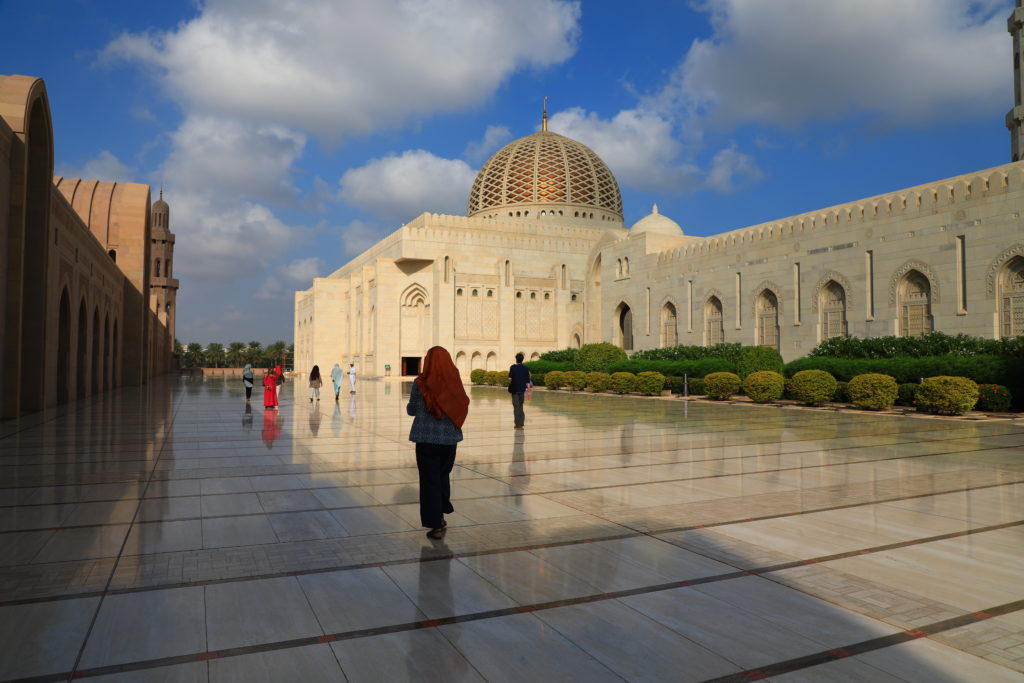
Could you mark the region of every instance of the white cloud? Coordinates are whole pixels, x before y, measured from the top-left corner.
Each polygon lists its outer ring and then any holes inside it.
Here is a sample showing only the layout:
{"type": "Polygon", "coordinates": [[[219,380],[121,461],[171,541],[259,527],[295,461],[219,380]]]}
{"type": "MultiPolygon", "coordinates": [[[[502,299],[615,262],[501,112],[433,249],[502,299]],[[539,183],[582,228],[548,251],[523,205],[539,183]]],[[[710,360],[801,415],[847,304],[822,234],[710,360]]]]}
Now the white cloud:
{"type": "Polygon", "coordinates": [[[408,150],[399,155],[372,160],[363,166],[347,171],[340,180],[341,197],[351,204],[386,219],[405,222],[425,211],[461,215],[465,213],[469,191],[476,174],[463,160],[442,158],[423,150],[408,150]]]}
{"type": "Polygon", "coordinates": [[[489,125],[486,130],[482,139],[468,143],[464,152],[463,156],[473,163],[480,164],[485,161],[488,157],[506,142],[512,138],[512,134],[509,128],[505,126],[489,125]]]}
{"type": "Polygon", "coordinates": [[[576,50],[580,4],[561,0],[388,0],[287,0],[206,0],[198,16],[171,31],[123,35],[111,42],[101,55],[101,61],[126,60],[153,66],[162,74],[166,91],[189,110],[263,122],[271,121],[333,139],[349,134],[369,132],[442,111],[454,111],[483,103],[513,72],[524,67],[543,67],[567,60],[576,50]]]}
{"type": "Polygon", "coordinates": [[[278,125],[256,125],[217,117],[203,116],[187,116],[172,137],[172,150],[163,167],[164,178],[181,192],[208,196],[257,198],[283,204],[294,204],[299,193],[290,180],[292,165],[304,151],[306,136],[278,125]]]}
{"type": "Polygon", "coordinates": [[[348,256],[356,256],[372,246],[387,234],[386,230],[360,220],[355,220],[340,230],[343,251],[348,256]]]}
{"type": "Polygon", "coordinates": [[[728,194],[735,190],[738,186],[758,182],[766,176],[758,167],[753,157],[738,151],[735,144],[717,152],[713,158],[706,179],[706,187],[723,194],[728,194]]]}
{"type": "Polygon", "coordinates": [[[284,299],[291,300],[293,294],[296,289],[309,287],[313,278],[320,276],[324,270],[324,263],[317,256],[293,261],[276,269],[263,283],[254,296],[258,299],[284,299]]]}
{"type": "Polygon", "coordinates": [[[604,119],[595,113],[578,107],[555,113],[549,120],[549,130],[582,142],[593,150],[609,167],[620,183],[644,190],[678,193],[693,190],[699,183],[700,170],[695,166],[680,160],[685,150],[682,144],[675,138],[672,121],[656,113],[640,109],[622,110],[610,119],[604,119]]]}
{"type": "Polygon", "coordinates": [[[132,182],[137,180],[133,177],[137,169],[122,162],[112,153],[108,150],[102,150],[98,155],[81,166],[64,163],[56,164],[55,175],[70,178],[97,179],[101,181],[132,182]]]}
{"type": "MultiPolygon", "coordinates": [[[[229,280],[233,278],[257,275],[288,252],[292,247],[308,238],[310,230],[285,224],[267,207],[253,202],[223,201],[196,193],[178,193],[175,185],[171,184],[167,186],[166,198],[171,207],[171,230],[176,234],[175,257],[176,270],[183,275],[215,280],[229,280]]],[[[213,289],[208,294],[215,297],[217,289],[213,289]]]]}
{"type": "Polygon", "coordinates": [[[947,0],[777,0],[712,0],[703,5],[711,14],[714,35],[711,39],[695,41],[675,73],[671,84],[653,100],[667,111],[685,111],[723,128],[754,122],[792,128],[809,120],[839,120],[851,115],[874,115],[887,124],[916,124],[958,119],[1007,106],[1005,85],[1010,62],[1009,43],[1004,31],[1008,2],[947,0]]]}

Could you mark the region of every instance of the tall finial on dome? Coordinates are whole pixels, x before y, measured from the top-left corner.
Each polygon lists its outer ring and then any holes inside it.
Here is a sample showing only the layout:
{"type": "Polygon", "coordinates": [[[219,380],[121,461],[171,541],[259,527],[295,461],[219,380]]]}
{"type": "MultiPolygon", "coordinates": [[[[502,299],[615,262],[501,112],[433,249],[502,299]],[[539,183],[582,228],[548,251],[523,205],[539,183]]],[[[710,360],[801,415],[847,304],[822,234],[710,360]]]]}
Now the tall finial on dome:
{"type": "Polygon", "coordinates": [[[652,209],[652,214],[658,214],[659,212],[658,205],[655,203],[654,202],[652,209]]]}
{"type": "Polygon", "coordinates": [[[163,198],[163,191],[162,182],[161,182],[159,199],[162,200],[163,198]]]}
{"type": "Polygon", "coordinates": [[[547,123],[547,110],[546,103],[547,105],[548,96],[544,96],[543,101],[542,126],[542,131],[545,132],[548,130],[547,123]]]}

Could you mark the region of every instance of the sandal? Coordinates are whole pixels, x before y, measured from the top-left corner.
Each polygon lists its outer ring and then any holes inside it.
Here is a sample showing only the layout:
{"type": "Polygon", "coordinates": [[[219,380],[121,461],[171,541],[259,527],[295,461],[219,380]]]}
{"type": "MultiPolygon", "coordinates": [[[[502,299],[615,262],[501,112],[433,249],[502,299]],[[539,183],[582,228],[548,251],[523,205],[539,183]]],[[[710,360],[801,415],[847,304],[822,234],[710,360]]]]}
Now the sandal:
{"type": "Polygon", "coordinates": [[[439,540],[443,538],[445,534],[444,528],[437,528],[430,531],[425,535],[430,539],[439,540]]]}

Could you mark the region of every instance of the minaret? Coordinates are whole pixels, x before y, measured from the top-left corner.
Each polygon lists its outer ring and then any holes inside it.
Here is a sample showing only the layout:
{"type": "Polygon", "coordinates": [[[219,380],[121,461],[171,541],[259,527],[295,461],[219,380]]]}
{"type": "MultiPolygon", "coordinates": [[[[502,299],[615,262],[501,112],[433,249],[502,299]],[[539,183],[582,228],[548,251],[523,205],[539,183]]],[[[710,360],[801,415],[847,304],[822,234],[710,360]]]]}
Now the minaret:
{"type": "Polygon", "coordinates": [[[151,256],[153,260],[150,283],[150,308],[166,329],[166,339],[162,340],[166,347],[158,349],[161,355],[168,359],[173,349],[175,330],[176,306],[176,295],[179,284],[177,279],[173,277],[173,260],[175,237],[169,228],[169,207],[163,198],[163,192],[161,187],[159,200],[152,204],[151,237],[151,256]]]}
{"type": "Polygon", "coordinates": [[[1006,116],[1006,125],[1010,132],[1012,161],[1020,161],[1024,152],[1024,102],[1021,97],[1024,92],[1024,84],[1022,70],[1022,47],[1024,47],[1024,0],[1016,0],[1016,7],[1008,20],[1008,31],[1013,37],[1014,108],[1006,116]]]}

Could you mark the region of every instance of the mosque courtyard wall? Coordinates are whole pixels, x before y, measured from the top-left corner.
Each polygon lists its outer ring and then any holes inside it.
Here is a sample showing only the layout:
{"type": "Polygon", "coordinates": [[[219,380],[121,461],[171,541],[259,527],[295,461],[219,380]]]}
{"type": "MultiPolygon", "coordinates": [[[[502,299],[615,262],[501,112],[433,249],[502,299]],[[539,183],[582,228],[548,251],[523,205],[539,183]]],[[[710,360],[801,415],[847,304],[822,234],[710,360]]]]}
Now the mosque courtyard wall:
{"type": "Polygon", "coordinates": [[[633,349],[649,349],[676,343],[702,345],[719,341],[776,345],[787,360],[800,357],[826,338],[844,332],[860,337],[917,334],[921,328],[993,338],[1002,335],[1002,309],[1010,277],[1024,246],[1020,217],[1024,204],[1024,166],[1019,162],[700,239],[679,238],[676,248],[652,250],[649,235],[629,236],[602,249],[602,281],[609,283],[602,294],[602,340],[623,344],[620,315],[624,305],[633,312],[633,349]],[[666,331],[666,321],[674,315],[676,335],[666,331]],[[629,271],[623,275],[620,263],[627,263],[629,271]]]}

